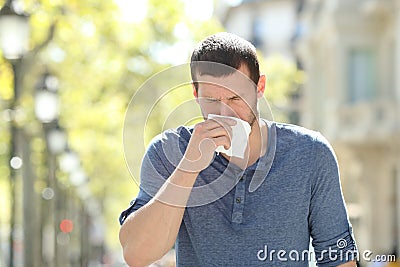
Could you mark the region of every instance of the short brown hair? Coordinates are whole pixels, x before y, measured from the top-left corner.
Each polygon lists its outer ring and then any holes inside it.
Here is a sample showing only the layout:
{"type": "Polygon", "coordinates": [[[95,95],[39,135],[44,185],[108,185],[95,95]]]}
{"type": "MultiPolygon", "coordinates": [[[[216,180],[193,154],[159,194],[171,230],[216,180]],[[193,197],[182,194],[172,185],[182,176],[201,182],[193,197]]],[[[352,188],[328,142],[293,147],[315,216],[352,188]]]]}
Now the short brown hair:
{"type": "Polygon", "coordinates": [[[255,47],[248,41],[234,34],[225,32],[221,32],[207,37],[200,42],[194,50],[191,57],[191,76],[196,90],[198,90],[198,83],[196,82],[198,79],[197,75],[210,75],[216,77],[228,75],[233,73],[234,69],[239,69],[242,64],[246,65],[250,73],[250,78],[256,85],[260,77],[259,63],[258,60],[255,47]],[[196,62],[213,62],[222,64],[232,67],[230,68],[224,68],[212,67],[213,64],[207,64],[205,68],[203,64],[196,64],[196,62]]]}

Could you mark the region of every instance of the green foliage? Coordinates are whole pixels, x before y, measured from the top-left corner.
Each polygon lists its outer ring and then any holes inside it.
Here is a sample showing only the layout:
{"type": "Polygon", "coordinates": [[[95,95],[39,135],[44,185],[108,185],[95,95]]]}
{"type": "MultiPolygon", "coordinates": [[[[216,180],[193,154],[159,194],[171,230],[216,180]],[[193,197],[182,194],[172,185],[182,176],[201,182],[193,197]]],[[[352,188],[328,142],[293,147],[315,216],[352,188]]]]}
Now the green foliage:
{"type": "Polygon", "coordinates": [[[288,110],[290,107],[290,96],[298,90],[299,86],[304,83],[305,76],[303,71],[299,71],[296,67],[294,63],[289,61],[278,55],[275,55],[265,59],[260,54],[260,70],[266,75],[267,81],[266,85],[265,96],[269,103],[275,120],[280,121],[288,122],[288,110]]]}
{"type": "MultiPolygon", "coordinates": [[[[118,6],[112,1],[96,1],[92,0],[78,1],[45,0],[41,1],[25,0],[23,9],[30,14],[31,34],[31,48],[36,54],[31,54],[31,66],[24,74],[23,93],[18,105],[26,113],[22,125],[33,137],[42,135],[39,124],[33,116],[33,92],[36,81],[41,73],[48,70],[58,77],[60,84],[59,94],[61,106],[60,123],[67,131],[70,147],[78,152],[83,166],[89,177],[92,194],[102,202],[102,210],[107,226],[107,244],[112,247],[118,247],[118,216],[121,211],[137,193],[138,188],[131,178],[124,161],[122,137],[125,110],[134,92],[150,75],[163,69],[169,65],[160,61],[158,49],[167,47],[182,40],[174,32],[176,25],[183,22],[189,29],[193,25],[183,12],[183,1],[166,1],[154,0],[148,1],[147,16],[140,22],[131,23],[122,21],[118,6]],[[55,25],[54,34],[40,51],[33,50],[49,38],[51,25],[55,25]]],[[[0,102],[2,110],[6,109],[12,96],[12,72],[9,64],[0,60],[0,102]]],[[[221,29],[216,20],[205,23],[204,29],[198,23],[193,30],[202,29],[201,36],[212,33],[221,29]]],[[[33,162],[40,176],[37,185],[39,194],[44,185],[40,181],[45,173],[42,166],[43,162],[33,162]]],[[[2,190],[6,191],[8,168],[0,168],[2,190]]],[[[1,151],[1,166],[7,166],[7,148],[1,151]]],[[[192,33],[184,39],[195,44],[200,36],[192,33]]],[[[8,147],[8,135],[1,135],[0,146],[8,147]]],[[[2,204],[8,208],[7,193],[2,191],[2,204]]],[[[38,156],[45,151],[42,146],[32,152],[38,156]]],[[[1,132],[7,132],[8,123],[1,123],[1,132]]],[[[64,181],[64,174],[58,178],[64,181]]]]}

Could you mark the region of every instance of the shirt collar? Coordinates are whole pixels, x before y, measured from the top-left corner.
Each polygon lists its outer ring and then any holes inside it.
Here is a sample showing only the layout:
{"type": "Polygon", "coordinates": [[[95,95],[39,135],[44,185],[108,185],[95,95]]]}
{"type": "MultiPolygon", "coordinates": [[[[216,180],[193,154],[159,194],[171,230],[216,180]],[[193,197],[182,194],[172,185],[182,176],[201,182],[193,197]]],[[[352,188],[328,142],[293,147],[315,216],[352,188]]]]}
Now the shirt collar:
{"type": "Polygon", "coordinates": [[[240,169],[237,165],[231,164],[230,165],[228,160],[221,155],[216,155],[223,163],[229,164],[228,170],[229,169],[234,176],[238,177],[246,171],[254,171],[252,178],[249,185],[249,192],[253,192],[258,189],[265,180],[272,166],[275,157],[277,140],[276,127],[275,122],[269,121],[263,119],[268,127],[268,137],[267,152],[256,161],[255,163],[244,170],[240,169]]]}
{"type": "Polygon", "coordinates": [[[261,157],[259,159],[256,163],[249,167],[249,169],[254,169],[254,174],[250,183],[249,188],[249,192],[253,192],[258,189],[265,180],[272,166],[275,157],[277,140],[276,128],[276,124],[270,121],[264,120],[268,128],[268,143],[267,152],[261,157]]]}

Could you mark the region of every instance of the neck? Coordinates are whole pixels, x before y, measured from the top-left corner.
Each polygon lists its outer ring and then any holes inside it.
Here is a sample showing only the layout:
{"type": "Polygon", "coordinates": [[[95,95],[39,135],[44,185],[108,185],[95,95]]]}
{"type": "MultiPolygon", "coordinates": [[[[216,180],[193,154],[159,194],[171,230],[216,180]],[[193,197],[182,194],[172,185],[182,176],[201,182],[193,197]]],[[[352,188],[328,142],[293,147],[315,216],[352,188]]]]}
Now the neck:
{"type": "Polygon", "coordinates": [[[248,145],[250,151],[249,152],[249,163],[253,164],[256,160],[265,154],[267,146],[267,137],[268,129],[264,121],[259,118],[257,118],[257,119],[253,124],[251,132],[249,136],[249,140],[248,145]]]}

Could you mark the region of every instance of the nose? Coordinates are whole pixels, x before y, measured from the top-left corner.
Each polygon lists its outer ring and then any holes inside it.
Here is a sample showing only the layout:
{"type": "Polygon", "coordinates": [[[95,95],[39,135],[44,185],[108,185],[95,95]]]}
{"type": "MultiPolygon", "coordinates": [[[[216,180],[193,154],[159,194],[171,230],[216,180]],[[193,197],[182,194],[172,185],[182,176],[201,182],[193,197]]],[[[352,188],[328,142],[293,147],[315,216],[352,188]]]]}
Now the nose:
{"type": "Polygon", "coordinates": [[[236,113],[235,112],[226,102],[222,101],[221,100],[220,107],[220,115],[224,116],[235,117],[236,113]]]}

